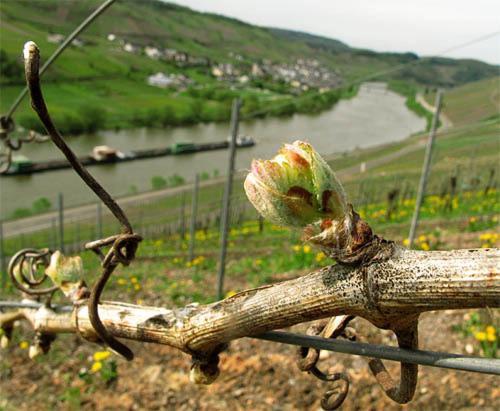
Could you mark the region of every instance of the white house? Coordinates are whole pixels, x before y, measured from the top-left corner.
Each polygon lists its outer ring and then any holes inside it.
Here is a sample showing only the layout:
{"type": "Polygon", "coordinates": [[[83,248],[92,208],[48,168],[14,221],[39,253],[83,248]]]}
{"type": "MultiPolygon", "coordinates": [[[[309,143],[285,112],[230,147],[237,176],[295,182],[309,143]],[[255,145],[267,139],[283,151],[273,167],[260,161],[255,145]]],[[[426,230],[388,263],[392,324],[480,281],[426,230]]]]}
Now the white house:
{"type": "Polygon", "coordinates": [[[58,44],[63,42],[65,38],[62,34],[53,33],[55,34],[50,34],[47,36],[47,40],[49,43],[58,44]]]}
{"type": "Polygon", "coordinates": [[[144,51],[147,56],[153,59],[158,59],[163,56],[162,55],[161,51],[158,48],[154,47],[146,46],[148,47],[145,47],[144,51]]]}
{"type": "Polygon", "coordinates": [[[147,82],[149,85],[164,88],[171,86],[174,82],[174,79],[163,73],[159,72],[155,74],[148,77],[147,82]]]}

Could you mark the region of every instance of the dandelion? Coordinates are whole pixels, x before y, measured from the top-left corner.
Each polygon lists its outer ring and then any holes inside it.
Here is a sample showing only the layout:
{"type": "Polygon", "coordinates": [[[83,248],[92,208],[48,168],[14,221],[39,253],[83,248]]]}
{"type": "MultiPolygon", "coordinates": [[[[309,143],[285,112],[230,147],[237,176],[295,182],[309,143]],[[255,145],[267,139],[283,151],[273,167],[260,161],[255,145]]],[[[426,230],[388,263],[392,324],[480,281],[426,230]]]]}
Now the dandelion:
{"type": "Polygon", "coordinates": [[[117,281],[118,284],[124,286],[122,285],[126,285],[126,280],[122,278],[119,278],[117,281]]]}
{"type": "Polygon", "coordinates": [[[496,331],[495,327],[491,326],[487,326],[485,332],[486,330],[486,338],[489,342],[493,342],[496,341],[496,331]]]}
{"type": "Polygon", "coordinates": [[[97,361],[93,363],[90,371],[93,373],[95,373],[99,372],[102,368],[103,365],[101,361],[97,361]]]}
{"type": "Polygon", "coordinates": [[[479,341],[485,341],[487,337],[486,333],[481,331],[479,332],[474,333],[474,338],[479,341]]]}
{"type": "Polygon", "coordinates": [[[421,248],[423,249],[421,250],[428,251],[430,250],[430,247],[428,243],[426,242],[422,242],[420,245],[421,248]]]}
{"type": "Polygon", "coordinates": [[[303,251],[306,255],[307,254],[311,252],[311,247],[308,245],[304,245],[303,247],[303,251]]]}
{"type": "Polygon", "coordinates": [[[19,343],[19,347],[24,350],[29,348],[29,343],[26,341],[22,341],[19,343]]]}
{"type": "Polygon", "coordinates": [[[324,260],[326,256],[323,252],[318,252],[320,253],[317,253],[315,257],[315,261],[319,263],[320,262],[324,260]]]}
{"type": "Polygon", "coordinates": [[[138,282],[137,278],[135,276],[130,279],[130,280],[132,284],[137,284],[138,282]]]}
{"type": "Polygon", "coordinates": [[[420,235],[418,238],[418,242],[425,242],[427,239],[428,238],[424,235],[420,235]]]}
{"type": "Polygon", "coordinates": [[[409,246],[409,239],[407,238],[406,237],[403,241],[403,245],[407,247],[409,246]]]}
{"type": "Polygon", "coordinates": [[[292,248],[294,252],[299,252],[301,249],[300,245],[294,245],[292,248]]]}
{"type": "Polygon", "coordinates": [[[134,284],[134,288],[136,292],[137,291],[141,290],[141,285],[139,284],[134,284]]]}
{"type": "Polygon", "coordinates": [[[237,291],[233,290],[231,290],[227,292],[225,296],[225,298],[229,298],[237,294],[237,291]]]}
{"type": "Polygon", "coordinates": [[[112,354],[108,351],[98,351],[93,354],[93,358],[95,362],[99,362],[107,359],[112,354]]]}

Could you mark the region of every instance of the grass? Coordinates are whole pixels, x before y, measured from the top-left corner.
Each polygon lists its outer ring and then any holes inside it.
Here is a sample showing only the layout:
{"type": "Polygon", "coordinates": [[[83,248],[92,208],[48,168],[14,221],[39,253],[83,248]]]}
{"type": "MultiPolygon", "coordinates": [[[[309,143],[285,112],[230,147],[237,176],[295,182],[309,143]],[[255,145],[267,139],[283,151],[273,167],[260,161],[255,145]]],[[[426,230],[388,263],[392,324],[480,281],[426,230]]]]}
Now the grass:
{"type": "MultiPolygon", "coordinates": [[[[446,91],[444,95],[444,102],[443,111],[450,119],[454,125],[459,126],[494,117],[498,118],[500,111],[500,76],[490,78],[481,80],[463,85],[446,91]]],[[[434,104],[435,94],[434,92],[425,93],[425,98],[430,104],[434,104]]]]}

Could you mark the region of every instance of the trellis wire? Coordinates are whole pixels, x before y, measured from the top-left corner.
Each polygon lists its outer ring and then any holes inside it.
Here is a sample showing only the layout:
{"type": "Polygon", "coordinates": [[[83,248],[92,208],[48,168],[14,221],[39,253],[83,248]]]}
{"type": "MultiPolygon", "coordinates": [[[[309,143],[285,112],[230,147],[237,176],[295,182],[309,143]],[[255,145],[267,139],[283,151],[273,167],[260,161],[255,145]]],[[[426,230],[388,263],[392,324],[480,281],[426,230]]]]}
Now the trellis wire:
{"type": "Polygon", "coordinates": [[[255,338],[269,341],[342,353],[382,359],[436,367],[489,374],[500,375],[500,360],[447,353],[422,350],[411,350],[381,345],[364,343],[335,339],[336,340],[313,336],[303,335],[280,331],[271,331],[250,338],[255,338]]]}
{"type": "MultiPolygon", "coordinates": [[[[311,336],[281,331],[270,331],[259,335],[247,337],[262,340],[335,352],[407,363],[450,369],[496,375],[500,375],[500,359],[493,359],[467,356],[458,354],[421,350],[412,350],[395,347],[342,340],[338,339],[329,339],[316,336],[311,336]]],[[[44,305],[36,302],[0,301],[0,308],[23,308],[38,309],[44,305]]],[[[61,312],[72,312],[73,306],[56,306],[52,309],[61,312]]]]}

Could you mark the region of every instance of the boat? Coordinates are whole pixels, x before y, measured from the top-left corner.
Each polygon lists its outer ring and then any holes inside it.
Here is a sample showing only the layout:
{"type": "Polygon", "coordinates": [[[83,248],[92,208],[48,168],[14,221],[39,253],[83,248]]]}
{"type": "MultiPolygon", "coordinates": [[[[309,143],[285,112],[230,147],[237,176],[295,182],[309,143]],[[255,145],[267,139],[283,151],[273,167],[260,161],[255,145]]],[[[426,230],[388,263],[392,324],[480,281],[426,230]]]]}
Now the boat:
{"type": "MultiPolygon", "coordinates": [[[[123,152],[111,147],[104,145],[94,147],[90,155],[79,157],[80,163],[85,166],[91,166],[105,164],[110,164],[171,155],[183,155],[214,150],[227,149],[229,146],[229,141],[216,142],[197,144],[186,142],[177,142],[167,147],[123,152]]],[[[42,172],[71,168],[69,162],[65,159],[52,160],[37,162],[33,162],[24,156],[14,156],[8,171],[1,176],[25,175],[42,172]]],[[[236,144],[238,148],[250,147],[255,145],[255,140],[248,136],[238,136],[236,144]]]]}

